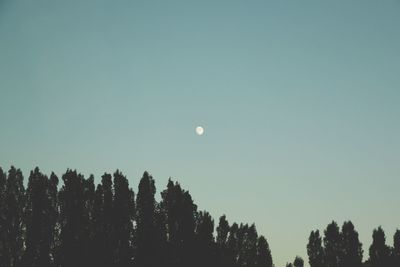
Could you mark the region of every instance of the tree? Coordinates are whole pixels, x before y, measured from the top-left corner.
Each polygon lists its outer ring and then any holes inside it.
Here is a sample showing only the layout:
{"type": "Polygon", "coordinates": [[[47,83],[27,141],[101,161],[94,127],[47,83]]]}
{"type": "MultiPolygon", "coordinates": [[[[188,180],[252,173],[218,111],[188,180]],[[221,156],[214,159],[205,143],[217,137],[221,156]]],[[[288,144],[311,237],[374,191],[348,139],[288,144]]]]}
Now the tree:
{"type": "Polygon", "coordinates": [[[229,224],[227,220],[225,215],[222,215],[219,220],[219,224],[217,228],[216,227],[217,233],[217,243],[219,247],[225,247],[226,245],[229,232],[229,224]]]}
{"type": "Polygon", "coordinates": [[[269,245],[265,237],[264,236],[260,236],[258,239],[257,244],[257,251],[256,262],[255,266],[258,267],[273,267],[273,262],[269,245]]]}
{"type": "Polygon", "coordinates": [[[101,186],[102,192],[102,198],[103,226],[102,228],[103,232],[102,234],[104,238],[103,250],[98,252],[103,257],[102,264],[105,266],[112,266],[114,261],[113,256],[114,236],[114,224],[115,216],[113,208],[114,208],[113,202],[112,179],[112,175],[105,173],[102,177],[102,182],[101,180],[102,188],[101,186]]]}
{"type": "Polygon", "coordinates": [[[355,230],[354,226],[351,221],[343,223],[341,234],[341,243],[340,266],[343,267],[358,267],[362,266],[362,258],[363,254],[362,245],[359,241],[358,234],[355,230]]]}
{"type": "Polygon", "coordinates": [[[216,228],[217,234],[217,238],[216,240],[219,258],[219,266],[224,267],[230,267],[229,252],[228,254],[227,247],[228,236],[230,228],[230,227],[225,215],[224,215],[220,217],[218,227],[216,228]]]}
{"type": "Polygon", "coordinates": [[[7,262],[7,259],[5,254],[6,250],[7,243],[6,240],[7,233],[5,225],[6,225],[5,208],[5,200],[7,176],[5,172],[4,173],[1,167],[0,170],[0,262],[7,262]]]}
{"type": "Polygon", "coordinates": [[[121,267],[129,266],[132,262],[133,256],[133,247],[131,241],[133,237],[133,223],[135,208],[133,191],[129,187],[128,180],[118,170],[114,174],[114,194],[115,194],[113,206],[114,214],[114,224],[113,222],[114,230],[114,266],[121,267]]]}
{"type": "Polygon", "coordinates": [[[393,247],[392,254],[393,262],[393,266],[400,266],[400,230],[396,230],[396,231],[393,238],[393,247]]]}
{"type": "Polygon", "coordinates": [[[58,197],[58,188],[59,180],[57,176],[52,172],[49,179],[48,188],[48,194],[50,202],[49,219],[50,228],[53,230],[50,234],[50,258],[52,258],[53,264],[54,266],[58,266],[59,263],[58,260],[59,234],[59,227],[58,222],[59,218],[58,197]]]}
{"type": "Polygon", "coordinates": [[[86,255],[82,260],[82,264],[85,266],[101,266],[99,254],[99,250],[95,242],[94,238],[96,233],[95,232],[96,228],[94,223],[95,221],[94,217],[95,199],[95,191],[94,176],[90,175],[89,179],[83,179],[83,203],[85,210],[84,216],[86,221],[85,225],[83,225],[85,233],[84,240],[82,240],[86,243],[82,245],[85,247],[86,255]]]}
{"type": "Polygon", "coordinates": [[[88,213],[85,206],[84,189],[84,177],[75,171],[69,170],[61,177],[64,183],[59,193],[60,213],[60,244],[59,259],[62,267],[84,267],[88,261],[88,249],[86,245],[88,243],[89,235],[87,231],[89,220],[88,213]]]}
{"type": "Polygon", "coordinates": [[[338,267],[339,265],[339,260],[341,252],[341,239],[340,235],[339,228],[336,222],[332,221],[333,222],[329,224],[324,232],[324,238],[325,258],[325,262],[327,267],[338,267]]]}
{"type": "Polygon", "coordinates": [[[227,255],[228,265],[226,266],[238,266],[239,248],[239,238],[238,234],[239,230],[239,226],[237,223],[233,223],[231,227],[230,226],[230,230],[227,242],[227,255]]]}
{"type": "Polygon", "coordinates": [[[310,235],[309,240],[307,247],[307,252],[308,254],[310,267],[325,267],[325,263],[324,261],[325,257],[324,252],[322,245],[322,240],[320,234],[318,230],[314,231],[312,231],[310,235]]]}
{"type": "Polygon", "coordinates": [[[167,187],[161,194],[162,197],[161,208],[165,215],[166,228],[165,228],[167,236],[169,256],[168,256],[170,263],[174,266],[187,266],[191,264],[193,260],[194,254],[195,226],[195,218],[197,210],[197,206],[193,202],[192,198],[188,191],[182,189],[179,183],[174,183],[169,179],[167,187]]]}
{"type": "Polygon", "coordinates": [[[155,188],[155,184],[153,178],[146,172],[145,172],[139,184],[136,202],[137,206],[137,260],[136,262],[139,267],[156,267],[160,252],[158,246],[156,234],[157,230],[155,222],[155,216],[156,202],[154,197],[156,189],[155,188]]]}
{"type": "Polygon", "coordinates": [[[372,267],[382,267],[389,266],[390,256],[390,252],[389,248],[386,244],[386,239],[385,234],[382,228],[378,227],[377,229],[374,229],[373,234],[373,240],[371,245],[369,249],[369,262],[371,266],[372,267]]]}
{"type": "Polygon", "coordinates": [[[105,251],[105,246],[104,225],[103,200],[103,189],[101,184],[98,184],[94,193],[93,206],[90,224],[91,229],[90,240],[89,252],[89,256],[91,260],[92,266],[103,266],[104,262],[103,259],[103,255],[100,255],[99,251],[105,251]]]}
{"type": "Polygon", "coordinates": [[[293,264],[294,267],[304,267],[304,262],[302,258],[298,256],[296,256],[294,261],[293,264]]]}
{"type": "Polygon", "coordinates": [[[25,191],[23,183],[23,176],[21,171],[12,166],[9,171],[6,183],[3,202],[3,223],[1,229],[4,247],[3,246],[1,254],[3,266],[14,267],[20,264],[23,252],[23,237],[24,233],[23,216],[23,212],[25,204],[25,191]]]}
{"type": "Polygon", "coordinates": [[[212,218],[209,213],[205,211],[201,211],[198,215],[198,219],[196,225],[196,248],[198,256],[194,262],[192,258],[193,266],[212,266],[215,264],[216,260],[214,252],[214,238],[213,234],[214,230],[214,222],[212,218]]]}
{"type": "MultiPolygon", "coordinates": [[[[52,253],[51,249],[54,241],[54,229],[56,221],[53,199],[54,195],[50,195],[54,189],[50,187],[58,185],[51,184],[48,178],[40,172],[37,167],[30,175],[26,194],[27,202],[25,219],[26,223],[26,236],[25,240],[26,244],[26,251],[24,257],[24,266],[43,267],[50,266],[52,262],[51,257],[52,253]]],[[[52,182],[56,183],[54,176],[52,182]]]]}

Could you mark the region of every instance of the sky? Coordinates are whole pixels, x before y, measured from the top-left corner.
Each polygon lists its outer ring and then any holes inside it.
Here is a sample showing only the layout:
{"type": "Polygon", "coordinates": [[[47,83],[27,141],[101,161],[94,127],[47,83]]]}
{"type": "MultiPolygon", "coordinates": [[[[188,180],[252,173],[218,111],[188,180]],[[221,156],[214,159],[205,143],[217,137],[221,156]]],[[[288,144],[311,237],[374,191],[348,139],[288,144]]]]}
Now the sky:
{"type": "Polygon", "coordinates": [[[306,244],[311,230],[324,228],[334,219],[340,224],[351,219],[360,235],[366,259],[373,229],[382,224],[390,245],[396,228],[400,228],[400,118],[400,0],[379,1],[365,0],[328,1],[208,0],[131,1],[79,0],[0,0],[0,166],[6,170],[12,165],[22,169],[26,177],[36,165],[47,174],[54,170],[59,176],[68,168],[76,169],[86,175],[93,173],[97,176],[120,169],[127,175],[134,190],[145,169],[153,175],[159,192],[165,188],[169,176],[177,180],[190,192],[199,208],[210,211],[217,224],[219,215],[226,214],[230,222],[256,223],[258,232],[267,237],[276,267],[283,266],[300,254],[307,263],[306,244]],[[194,128],[199,125],[205,128],[204,136],[197,136],[194,128]]]}

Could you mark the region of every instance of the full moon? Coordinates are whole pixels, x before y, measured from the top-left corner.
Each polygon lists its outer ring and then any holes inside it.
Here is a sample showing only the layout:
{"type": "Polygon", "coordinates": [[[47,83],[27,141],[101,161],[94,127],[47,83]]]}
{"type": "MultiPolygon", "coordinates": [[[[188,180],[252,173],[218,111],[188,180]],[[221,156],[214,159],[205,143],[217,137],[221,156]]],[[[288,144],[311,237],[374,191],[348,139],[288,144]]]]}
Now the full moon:
{"type": "Polygon", "coordinates": [[[204,134],[204,128],[200,126],[198,126],[197,128],[196,126],[196,131],[197,135],[201,136],[202,135],[204,134]]]}

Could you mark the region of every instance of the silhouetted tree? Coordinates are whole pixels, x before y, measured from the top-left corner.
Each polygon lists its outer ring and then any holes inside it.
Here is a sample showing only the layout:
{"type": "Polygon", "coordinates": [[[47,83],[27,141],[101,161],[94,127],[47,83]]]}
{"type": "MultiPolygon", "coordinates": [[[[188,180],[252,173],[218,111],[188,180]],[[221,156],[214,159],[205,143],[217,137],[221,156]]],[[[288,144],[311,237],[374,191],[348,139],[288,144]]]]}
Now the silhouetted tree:
{"type": "Polygon", "coordinates": [[[354,225],[349,221],[343,223],[341,234],[341,242],[340,265],[342,267],[358,267],[362,266],[362,258],[363,254],[362,245],[359,241],[358,234],[355,230],[354,225]]]}
{"type": "Polygon", "coordinates": [[[218,254],[218,258],[219,266],[224,267],[230,267],[231,262],[230,262],[228,250],[227,246],[228,238],[230,227],[225,215],[224,215],[219,218],[219,223],[216,229],[217,233],[216,243],[217,243],[218,254]]]}
{"type": "Polygon", "coordinates": [[[389,266],[390,258],[389,260],[390,254],[390,250],[388,246],[386,244],[386,239],[385,234],[382,228],[378,226],[378,229],[374,229],[373,234],[373,240],[371,245],[369,249],[369,263],[371,267],[384,267],[389,266]]]}
{"type": "Polygon", "coordinates": [[[228,266],[238,266],[239,248],[239,227],[237,223],[233,223],[231,227],[230,226],[230,230],[227,243],[227,254],[228,266]]]}
{"type": "Polygon", "coordinates": [[[196,225],[196,235],[197,239],[196,244],[197,244],[196,248],[198,256],[196,261],[194,261],[195,265],[200,267],[201,266],[211,266],[215,263],[216,259],[214,252],[215,252],[214,243],[214,238],[213,234],[214,230],[214,222],[212,218],[209,213],[205,211],[201,211],[198,215],[198,219],[196,225]]]}
{"type": "Polygon", "coordinates": [[[113,236],[114,240],[113,246],[114,252],[114,266],[119,267],[129,266],[132,262],[133,258],[133,246],[131,241],[133,238],[133,221],[135,212],[134,195],[133,191],[129,187],[128,180],[118,171],[114,173],[114,190],[115,194],[113,206],[114,212],[113,220],[114,234],[113,236]]]}
{"type": "Polygon", "coordinates": [[[153,179],[146,171],[139,183],[137,198],[136,202],[137,206],[137,257],[136,262],[139,267],[156,267],[160,253],[156,235],[157,229],[155,222],[155,216],[156,202],[154,197],[156,189],[155,188],[155,184],[153,179]]]}
{"type": "Polygon", "coordinates": [[[84,245],[88,243],[89,235],[86,230],[87,229],[88,217],[87,211],[85,207],[84,190],[84,177],[75,171],[69,170],[61,177],[64,183],[59,193],[60,211],[60,249],[59,254],[61,265],[63,267],[76,267],[85,266],[85,264],[88,260],[88,248],[84,245]]]}
{"type": "Polygon", "coordinates": [[[82,264],[85,266],[102,266],[99,264],[95,265],[95,259],[99,259],[99,251],[96,246],[94,242],[95,231],[94,218],[94,213],[95,191],[94,176],[90,175],[89,179],[83,179],[83,200],[85,211],[85,224],[83,225],[85,233],[84,239],[81,241],[86,243],[82,244],[85,248],[86,257],[82,259],[82,264]]]}
{"type": "Polygon", "coordinates": [[[7,233],[6,228],[5,207],[5,196],[6,188],[7,176],[5,172],[4,173],[1,167],[0,168],[0,262],[6,262],[7,260],[5,253],[6,251],[6,246],[8,245],[6,239],[7,233]]]}
{"type": "Polygon", "coordinates": [[[264,236],[260,236],[258,239],[257,244],[257,253],[255,265],[257,267],[273,267],[273,262],[271,254],[271,251],[268,243],[264,236]]]}
{"type": "Polygon", "coordinates": [[[329,224],[324,232],[324,241],[325,259],[325,263],[327,267],[338,267],[339,265],[339,261],[341,253],[341,240],[340,235],[339,228],[336,222],[333,221],[333,222],[329,224]]]}
{"type": "Polygon", "coordinates": [[[100,267],[104,265],[103,259],[103,255],[100,255],[99,251],[103,251],[106,249],[105,246],[104,225],[103,200],[103,186],[100,184],[98,184],[94,193],[93,206],[91,220],[90,224],[91,226],[90,244],[89,251],[89,256],[93,265],[94,266],[98,266],[100,267]]]}
{"type": "Polygon", "coordinates": [[[162,201],[161,205],[166,217],[166,228],[168,239],[168,243],[170,255],[169,258],[171,263],[175,266],[187,266],[191,264],[195,255],[194,256],[195,228],[195,223],[197,211],[197,207],[193,202],[192,198],[188,191],[183,190],[178,183],[173,183],[170,179],[168,182],[167,189],[162,192],[162,201]]]}
{"type": "Polygon", "coordinates": [[[304,262],[302,258],[298,256],[296,256],[294,261],[293,264],[294,267],[304,267],[304,262]]]}
{"type": "Polygon", "coordinates": [[[114,229],[113,224],[115,219],[114,214],[112,183],[112,175],[105,173],[102,177],[102,182],[101,180],[102,188],[102,198],[103,226],[102,230],[104,230],[102,234],[104,238],[104,247],[103,245],[104,250],[99,252],[103,259],[103,266],[112,266],[114,259],[113,260],[114,233],[114,229]]]}
{"type": "Polygon", "coordinates": [[[307,252],[308,254],[310,267],[325,267],[325,261],[324,263],[325,256],[324,251],[322,245],[322,239],[318,230],[314,231],[312,231],[310,235],[309,240],[307,247],[307,252]]]}
{"type": "Polygon", "coordinates": [[[59,180],[57,176],[52,172],[49,179],[48,188],[48,194],[50,202],[49,219],[50,228],[52,232],[50,234],[50,256],[53,266],[59,266],[58,257],[58,248],[60,243],[59,240],[59,226],[58,222],[59,218],[58,197],[58,188],[59,180]]]}
{"type": "Polygon", "coordinates": [[[37,167],[30,175],[26,195],[27,202],[25,218],[26,222],[26,235],[25,239],[26,245],[26,251],[24,257],[24,266],[41,267],[49,266],[52,264],[51,251],[54,240],[54,229],[56,221],[55,215],[54,204],[52,197],[54,197],[51,186],[57,186],[57,184],[50,184],[50,180],[40,172],[37,167]]]}
{"type": "Polygon", "coordinates": [[[53,172],[49,178],[36,168],[30,175],[26,193],[23,186],[22,172],[12,167],[7,175],[0,168],[0,267],[85,267],[89,266],[104,267],[162,267],[166,266],[183,267],[189,266],[198,267],[273,267],[269,244],[263,236],[258,237],[255,225],[233,223],[231,228],[225,216],[220,217],[216,235],[214,239],[214,220],[207,211],[197,212],[197,207],[188,191],[183,190],[180,185],[169,180],[166,190],[161,193],[162,200],[159,204],[154,199],[156,190],[153,179],[146,171],[140,181],[135,207],[135,197],[125,176],[117,170],[114,174],[114,180],[108,173],[102,176],[101,183],[95,186],[93,174],[87,179],[75,171],[69,170],[62,176],[63,185],[58,192],[58,178],[53,172]]]}
{"type": "Polygon", "coordinates": [[[4,207],[3,208],[1,231],[4,245],[1,250],[2,258],[4,266],[13,267],[20,265],[23,252],[23,244],[24,240],[23,237],[24,231],[23,218],[23,214],[25,203],[25,191],[23,183],[23,176],[21,171],[12,166],[9,171],[6,183],[3,202],[4,207]]]}
{"type": "Polygon", "coordinates": [[[293,267],[293,264],[291,263],[286,263],[286,267],[293,267]]]}
{"type": "Polygon", "coordinates": [[[392,254],[393,262],[393,266],[396,267],[400,266],[400,230],[396,230],[396,231],[393,238],[393,247],[392,254]]]}
{"type": "Polygon", "coordinates": [[[255,266],[256,262],[257,250],[257,245],[258,235],[254,223],[250,226],[247,224],[241,224],[238,230],[237,236],[238,238],[238,253],[237,262],[239,266],[255,266]]]}

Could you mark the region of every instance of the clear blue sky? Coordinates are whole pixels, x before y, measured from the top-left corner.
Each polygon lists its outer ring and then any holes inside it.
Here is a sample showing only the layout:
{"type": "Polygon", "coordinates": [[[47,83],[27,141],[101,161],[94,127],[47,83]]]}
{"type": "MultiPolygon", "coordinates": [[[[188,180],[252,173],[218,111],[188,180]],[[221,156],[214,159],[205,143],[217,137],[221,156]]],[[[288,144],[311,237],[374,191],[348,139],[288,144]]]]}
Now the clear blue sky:
{"type": "Polygon", "coordinates": [[[75,168],[85,174],[99,175],[119,168],[126,174],[135,189],[143,171],[148,170],[155,178],[159,189],[164,188],[169,176],[179,180],[192,194],[199,207],[210,211],[216,219],[225,212],[230,221],[256,222],[259,233],[266,235],[271,246],[275,264],[279,267],[299,254],[307,261],[305,248],[310,231],[316,228],[323,229],[333,218],[340,224],[351,218],[359,232],[366,252],[370,244],[372,229],[380,225],[385,228],[390,245],[395,228],[400,227],[400,1],[308,1],[224,0],[170,1],[0,0],[0,166],[7,168],[12,164],[23,169],[25,174],[37,165],[44,171],[61,174],[68,168],[75,168]],[[195,136],[196,125],[203,125],[206,131],[204,136],[195,136]]]}

